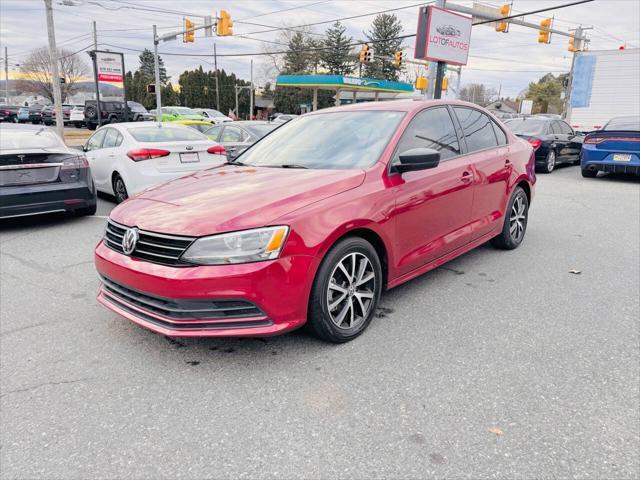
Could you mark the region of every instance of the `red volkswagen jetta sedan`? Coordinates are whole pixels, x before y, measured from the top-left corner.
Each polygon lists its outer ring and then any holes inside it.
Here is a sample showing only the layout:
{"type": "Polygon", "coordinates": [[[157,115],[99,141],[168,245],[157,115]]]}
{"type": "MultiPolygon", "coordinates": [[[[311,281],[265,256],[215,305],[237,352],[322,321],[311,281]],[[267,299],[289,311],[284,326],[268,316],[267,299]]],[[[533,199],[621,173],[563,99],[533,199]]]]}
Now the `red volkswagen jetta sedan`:
{"type": "Polygon", "coordinates": [[[361,334],[371,321],[382,291],[412,279],[490,240],[497,248],[514,249],[523,241],[535,182],[533,150],[485,110],[461,101],[409,101],[360,104],[317,111],[289,122],[247,149],[235,162],[193,174],[150,189],[114,208],[94,256],[102,284],[97,299],[106,307],[150,330],[169,336],[265,336],[283,333],[307,324],[320,339],[343,343],[361,334]]]}

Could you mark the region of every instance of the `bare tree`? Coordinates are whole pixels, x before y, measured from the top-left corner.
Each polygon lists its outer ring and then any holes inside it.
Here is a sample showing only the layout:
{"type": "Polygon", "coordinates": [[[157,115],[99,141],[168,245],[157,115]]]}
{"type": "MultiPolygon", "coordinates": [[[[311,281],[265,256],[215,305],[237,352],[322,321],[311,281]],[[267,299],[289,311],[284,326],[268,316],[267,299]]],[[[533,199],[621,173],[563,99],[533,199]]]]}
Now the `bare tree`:
{"type": "MultiPolygon", "coordinates": [[[[19,82],[18,86],[22,91],[34,93],[49,98],[53,103],[53,89],[51,81],[51,63],[49,53],[47,47],[42,47],[32,51],[27,60],[21,64],[20,69],[23,77],[19,82]]],[[[88,73],[88,68],[86,63],[76,54],[63,48],[58,48],[59,69],[61,76],[65,79],[65,83],[61,84],[63,102],[77,91],[77,83],[83,79],[88,73]]]]}
{"type": "Polygon", "coordinates": [[[496,89],[487,86],[482,84],[471,83],[462,88],[460,92],[460,99],[466,101],[474,103],[483,106],[487,105],[496,99],[498,93],[496,89]]]}

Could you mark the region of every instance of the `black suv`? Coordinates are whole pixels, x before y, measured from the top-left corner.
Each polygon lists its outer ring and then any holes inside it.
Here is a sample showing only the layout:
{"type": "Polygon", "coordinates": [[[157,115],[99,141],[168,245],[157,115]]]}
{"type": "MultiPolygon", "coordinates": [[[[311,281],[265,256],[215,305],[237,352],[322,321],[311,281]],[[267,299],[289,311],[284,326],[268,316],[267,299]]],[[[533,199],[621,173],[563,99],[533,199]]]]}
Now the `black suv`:
{"type": "MultiPolygon", "coordinates": [[[[128,112],[125,114],[125,103],[122,101],[100,101],[100,107],[102,120],[101,124],[114,123],[129,121],[138,121],[153,120],[153,116],[139,103],[131,101],[127,101],[128,112]]],[[[84,115],[86,124],[89,130],[95,130],[98,125],[97,101],[88,99],[85,103],[84,115]]]]}

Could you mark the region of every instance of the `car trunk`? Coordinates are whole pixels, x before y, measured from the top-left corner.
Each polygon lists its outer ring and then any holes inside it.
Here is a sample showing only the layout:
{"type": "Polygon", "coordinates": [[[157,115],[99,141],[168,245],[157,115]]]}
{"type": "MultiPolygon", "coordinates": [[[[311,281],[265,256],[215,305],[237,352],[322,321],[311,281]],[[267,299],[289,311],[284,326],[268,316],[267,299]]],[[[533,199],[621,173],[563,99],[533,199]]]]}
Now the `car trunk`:
{"type": "Polygon", "coordinates": [[[140,143],[141,148],[166,150],[171,153],[167,156],[155,158],[152,161],[159,172],[167,173],[178,172],[188,172],[200,170],[222,164],[227,160],[225,155],[213,154],[206,152],[213,144],[209,141],[171,141],[166,142],[140,143]]]}
{"type": "Polygon", "coordinates": [[[55,182],[59,180],[60,169],[64,160],[70,157],[70,153],[58,153],[38,152],[36,153],[4,154],[0,155],[0,186],[12,186],[38,184],[55,182]]]}

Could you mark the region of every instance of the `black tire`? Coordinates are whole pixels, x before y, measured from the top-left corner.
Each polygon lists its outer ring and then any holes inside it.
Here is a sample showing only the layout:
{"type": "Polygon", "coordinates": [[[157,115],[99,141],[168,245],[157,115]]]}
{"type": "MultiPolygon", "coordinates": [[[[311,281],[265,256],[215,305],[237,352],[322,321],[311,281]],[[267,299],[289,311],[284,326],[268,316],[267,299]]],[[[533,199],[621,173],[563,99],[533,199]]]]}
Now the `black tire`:
{"type": "Polygon", "coordinates": [[[87,105],[84,112],[85,118],[92,119],[97,119],[97,106],[95,105],[87,105]]]}
{"type": "Polygon", "coordinates": [[[555,168],[556,164],[556,155],[554,150],[550,149],[546,157],[543,165],[541,165],[539,170],[541,174],[542,173],[548,174],[552,172],[555,168]]]}
{"type": "Polygon", "coordinates": [[[114,173],[112,180],[112,185],[115,199],[118,204],[124,202],[128,197],[128,192],[124,181],[118,173],[114,173]]]}
{"type": "Polygon", "coordinates": [[[13,116],[12,118],[11,116],[11,122],[15,124],[19,123],[19,118],[18,120],[17,116],[13,116]]]}
{"type": "Polygon", "coordinates": [[[500,249],[509,250],[517,248],[522,242],[525,236],[528,220],[529,203],[528,198],[524,190],[520,187],[516,187],[508,204],[504,217],[504,221],[503,228],[500,234],[491,240],[493,246],[500,249]],[[512,228],[515,222],[515,232],[512,228]]]}
{"type": "Polygon", "coordinates": [[[87,123],[87,129],[92,131],[97,129],[97,124],[89,123],[87,123]]]}
{"type": "Polygon", "coordinates": [[[584,167],[581,171],[582,177],[587,178],[593,178],[597,177],[598,171],[599,170],[584,169],[584,167]]]}
{"type": "Polygon", "coordinates": [[[376,251],[370,243],[360,237],[347,237],[332,247],[325,257],[316,275],[309,300],[308,327],[315,336],[327,342],[342,343],[352,340],[361,334],[371,322],[381,295],[383,281],[381,263],[376,251]],[[347,262],[343,265],[349,272],[356,271],[352,277],[348,278],[339,267],[340,262],[347,262]],[[359,285],[355,279],[359,274],[362,280],[371,277],[359,285]],[[338,302],[332,311],[329,306],[329,301],[338,302]],[[330,284],[343,290],[330,289],[330,284]],[[368,262],[363,263],[365,257],[368,262]],[[330,297],[337,292],[337,296],[330,297]],[[360,295],[367,295],[363,299],[360,295]]]}
{"type": "Polygon", "coordinates": [[[81,122],[74,122],[74,126],[77,128],[81,128],[83,127],[83,123],[81,122]]]}

